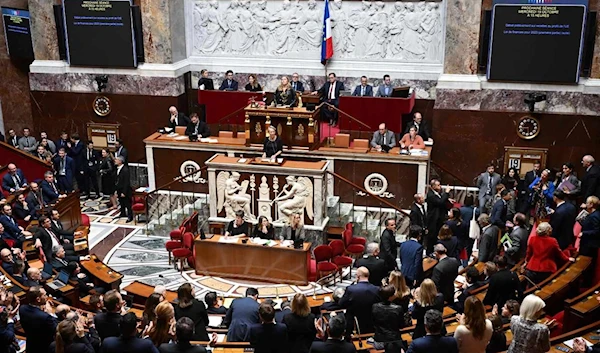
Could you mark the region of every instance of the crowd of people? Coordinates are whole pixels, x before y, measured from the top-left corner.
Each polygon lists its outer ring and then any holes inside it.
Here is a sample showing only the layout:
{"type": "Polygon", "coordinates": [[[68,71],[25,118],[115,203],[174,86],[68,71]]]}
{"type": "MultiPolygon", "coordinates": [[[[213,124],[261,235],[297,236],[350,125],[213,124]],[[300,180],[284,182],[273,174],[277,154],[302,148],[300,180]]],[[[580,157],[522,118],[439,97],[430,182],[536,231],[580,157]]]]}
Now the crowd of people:
{"type": "Polygon", "coordinates": [[[8,131],[8,143],[13,147],[34,156],[47,163],[50,168],[44,175],[44,179],[29,181],[27,176],[13,163],[8,164],[8,172],[2,179],[1,190],[4,197],[0,200],[0,204],[6,204],[6,198],[13,195],[16,199],[13,205],[16,219],[26,221],[35,220],[37,211],[46,206],[54,203],[74,190],[79,190],[82,198],[97,199],[101,197],[110,200],[111,208],[116,209],[120,204],[122,217],[127,217],[128,221],[133,221],[133,213],[131,209],[131,185],[128,164],[128,152],[121,139],[116,140],[114,153],[108,148],[103,148],[98,152],[91,140],[87,142],[82,141],[78,133],[69,134],[63,130],[59,139],[54,142],[48,136],[46,132],[41,132],[39,140],[32,136],[29,128],[23,128],[23,136],[18,136],[14,128],[8,131]]]}

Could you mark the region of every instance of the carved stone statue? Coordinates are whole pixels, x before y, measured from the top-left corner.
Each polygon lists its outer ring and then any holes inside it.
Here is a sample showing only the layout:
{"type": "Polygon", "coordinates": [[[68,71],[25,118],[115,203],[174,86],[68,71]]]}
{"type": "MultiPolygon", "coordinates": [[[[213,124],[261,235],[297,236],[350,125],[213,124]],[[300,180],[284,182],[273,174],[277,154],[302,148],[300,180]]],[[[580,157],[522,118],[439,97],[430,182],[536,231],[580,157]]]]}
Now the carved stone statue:
{"type": "Polygon", "coordinates": [[[308,0],[308,8],[300,12],[302,15],[299,19],[299,28],[298,32],[299,44],[299,50],[308,50],[320,47],[322,39],[322,24],[319,20],[319,16],[321,15],[321,9],[317,9],[317,5],[316,0],[308,0]]]}
{"type": "Polygon", "coordinates": [[[299,177],[296,181],[296,177],[292,176],[288,176],[286,179],[286,184],[283,189],[280,196],[273,200],[278,203],[279,217],[281,218],[276,222],[286,222],[293,213],[304,214],[305,209],[309,218],[312,220],[314,216],[313,207],[313,185],[311,180],[306,177],[299,177]]]}
{"type": "Polygon", "coordinates": [[[231,173],[224,171],[218,174],[217,179],[217,209],[220,213],[225,207],[226,217],[229,218],[235,218],[235,212],[239,210],[244,211],[246,220],[250,221],[254,221],[255,219],[254,215],[252,215],[251,208],[252,197],[246,193],[249,184],[248,180],[243,181],[241,185],[238,182],[240,178],[240,174],[236,172],[231,173]]]}

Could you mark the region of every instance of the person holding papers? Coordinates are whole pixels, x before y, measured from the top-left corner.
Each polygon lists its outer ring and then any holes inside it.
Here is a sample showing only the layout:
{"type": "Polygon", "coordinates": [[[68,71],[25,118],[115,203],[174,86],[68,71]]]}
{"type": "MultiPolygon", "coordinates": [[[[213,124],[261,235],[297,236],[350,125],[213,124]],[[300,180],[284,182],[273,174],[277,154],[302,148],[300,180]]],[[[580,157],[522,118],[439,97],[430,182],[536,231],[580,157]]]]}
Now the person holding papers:
{"type": "Polygon", "coordinates": [[[188,136],[194,136],[204,138],[210,137],[210,131],[209,127],[205,122],[201,121],[196,113],[192,113],[190,117],[191,119],[190,123],[187,126],[185,133],[188,136]]]}
{"type": "Polygon", "coordinates": [[[264,145],[263,158],[270,158],[273,162],[283,151],[283,144],[281,138],[277,134],[276,128],[273,126],[269,126],[268,130],[267,128],[268,135],[265,139],[264,145]]]}
{"type": "Polygon", "coordinates": [[[581,191],[581,183],[577,177],[573,173],[573,167],[572,163],[568,162],[563,164],[562,168],[562,172],[559,179],[558,177],[555,182],[557,190],[562,190],[567,196],[569,202],[575,204],[576,204],[576,200],[579,195],[581,191]]]}

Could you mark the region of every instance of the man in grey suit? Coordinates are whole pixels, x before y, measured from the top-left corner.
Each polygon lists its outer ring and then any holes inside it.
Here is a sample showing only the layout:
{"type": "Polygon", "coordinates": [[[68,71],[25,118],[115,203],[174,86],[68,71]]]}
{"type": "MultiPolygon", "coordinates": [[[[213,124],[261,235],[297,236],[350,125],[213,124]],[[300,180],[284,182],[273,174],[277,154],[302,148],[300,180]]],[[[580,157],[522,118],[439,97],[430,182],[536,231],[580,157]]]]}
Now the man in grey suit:
{"type": "Polygon", "coordinates": [[[389,150],[396,146],[396,141],[395,134],[391,131],[387,130],[385,123],[381,123],[378,130],[374,134],[370,144],[374,148],[379,151],[389,152],[389,150]]]}
{"type": "Polygon", "coordinates": [[[372,86],[368,84],[368,80],[366,76],[362,76],[361,79],[361,84],[355,88],[355,89],[352,94],[352,96],[359,96],[364,97],[362,96],[372,97],[373,95],[373,88],[372,86]]]}
{"type": "Polygon", "coordinates": [[[490,223],[490,218],[487,214],[483,213],[478,217],[478,222],[482,230],[481,235],[478,254],[478,262],[485,262],[492,261],[498,252],[498,240],[499,230],[497,226],[490,223]]]}
{"type": "Polygon", "coordinates": [[[511,243],[511,247],[507,249],[505,253],[507,257],[508,263],[511,267],[518,263],[521,259],[525,258],[527,245],[529,234],[528,230],[526,227],[526,216],[521,213],[517,213],[513,218],[513,222],[514,226],[511,233],[509,235],[511,243]]]}
{"type": "Polygon", "coordinates": [[[31,136],[30,133],[30,129],[28,128],[24,128],[23,131],[23,137],[20,138],[18,143],[19,145],[19,149],[20,149],[29,153],[33,153],[37,148],[37,142],[35,138],[36,137],[31,136]]]}
{"type": "Polygon", "coordinates": [[[479,205],[481,213],[488,213],[491,211],[485,209],[486,202],[493,197],[496,192],[496,186],[501,180],[501,176],[497,173],[495,173],[495,167],[493,164],[489,164],[486,172],[482,173],[477,179],[477,186],[479,189],[479,205]]]}
{"type": "Polygon", "coordinates": [[[386,74],[383,78],[384,80],[384,84],[379,86],[376,95],[376,97],[388,97],[392,96],[393,88],[391,84],[391,80],[390,76],[386,74]]]}

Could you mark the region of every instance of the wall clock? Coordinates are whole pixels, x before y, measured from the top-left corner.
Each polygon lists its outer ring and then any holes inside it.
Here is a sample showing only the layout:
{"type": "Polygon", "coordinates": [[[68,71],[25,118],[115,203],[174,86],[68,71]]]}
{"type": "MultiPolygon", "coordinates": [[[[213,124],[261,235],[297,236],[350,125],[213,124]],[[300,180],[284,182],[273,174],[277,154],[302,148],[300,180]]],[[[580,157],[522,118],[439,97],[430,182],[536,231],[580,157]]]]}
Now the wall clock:
{"type": "Polygon", "coordinates": [[[517,125],[517,135],[521,138],[527,140],[535,138],[540,132],[541,126],[539,120],[531,116],[524,116],[518,120],[517,125]]]}
{"type": "Polygon", "coordinates": [[[104,117],[111,113],[111,109],[112,109],[110,100],[105,96],[96,96],[93,102],[93,109],[95,113],[99,116],[104,117]]]}

